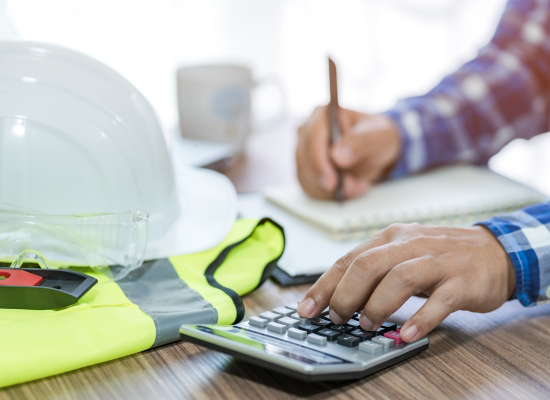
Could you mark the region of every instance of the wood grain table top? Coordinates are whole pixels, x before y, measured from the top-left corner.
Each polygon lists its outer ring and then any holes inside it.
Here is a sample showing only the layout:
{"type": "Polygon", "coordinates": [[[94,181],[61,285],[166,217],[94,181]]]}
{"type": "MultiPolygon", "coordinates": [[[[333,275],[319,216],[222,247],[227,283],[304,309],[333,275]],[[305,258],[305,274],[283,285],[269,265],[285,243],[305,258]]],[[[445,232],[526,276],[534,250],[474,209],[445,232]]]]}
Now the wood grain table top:
{"type": "MultiPolygon", "coordinates": [[[[358,381],[334,383],[305,383],[243,362],[226,355],[189,343],[179,342],[106,363],[1,390],[0,399],[153,399],[284,399],[299,398],[322,399],[334,398],[349,399],[495,399],[550,398],[550,343],[550,305],[526,308],[514,301],[489,314],[456,312],[430,334],[430,348],[419,355],[358,381]]],[[[307,289],[307,285],[283,289],[268,281],[264,286],[245,297],[246,318],[275,307],[299,300],[307,289]]],[[[412,298],[390,320],[401,323],[424,303],[424,299],[412,298]]]]}
{"type": "MultiPolygon", "coordinates": [[[[550,304],[525,309],[517,301],[513,301],[486,315],[460,311],[453,314],[431,333],[429,349],[417,356],[358,381],[329,383],[305,383],[243,362],[226,355],[189,343],[179,342],[116,360],[48,378],[6,388],[0,390],[0,399],[237,399],[242,400],[306,398],[318,400],[331,398],[348,399],[509,399],[550,398],[550,304]]],[[[287,126],[279,131],[268,132],[254,136],[248,144],[253,153],[242,158],[226,172],[241,192],[255,191],[264,184],[285,183],[294,180],[293,139],[287,126]]],[[[281,288],[269,281],[260,288],[245,297],[246,318],[281,305],[300,300],[309,285],[281,288]]],[[[401,324],[424,303],[424,299],[412,298],[390,319],[401,324]]]]}

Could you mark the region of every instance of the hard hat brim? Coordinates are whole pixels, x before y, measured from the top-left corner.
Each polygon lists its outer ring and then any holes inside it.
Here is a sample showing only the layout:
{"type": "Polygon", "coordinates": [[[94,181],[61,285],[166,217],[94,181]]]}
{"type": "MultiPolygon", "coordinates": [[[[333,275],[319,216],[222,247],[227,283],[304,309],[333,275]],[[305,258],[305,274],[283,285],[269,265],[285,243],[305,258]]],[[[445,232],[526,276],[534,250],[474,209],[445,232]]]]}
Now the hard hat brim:
{"type": "Polygon", "coordinates": [[[179,217],[171,226],[161,238],[149,242],[145,256],[146,260],[162,258],[205,251],[219,244],[229,233],[237,217],[237,196],[235,188],[227,177],[215,171],[192,167],[187,167],[177,170],[175,174],[178,194],[181,210],[179,217]]]}

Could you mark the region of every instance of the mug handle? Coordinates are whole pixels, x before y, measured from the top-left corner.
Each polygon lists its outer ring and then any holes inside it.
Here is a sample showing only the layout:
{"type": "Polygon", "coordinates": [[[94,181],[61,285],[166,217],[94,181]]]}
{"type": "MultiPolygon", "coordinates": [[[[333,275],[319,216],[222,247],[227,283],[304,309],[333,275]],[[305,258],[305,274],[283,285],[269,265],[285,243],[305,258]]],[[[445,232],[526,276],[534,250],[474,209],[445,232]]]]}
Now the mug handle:
{"type": "Polygon", "coordinates": [[[281,105],[277,113],[272,117],[266,119],[262,121],[254,121],[253,128],[253,132],[264,131],[269,129],[275,126],[282,121],[286,117],[287,111],[287,105],[286,94],[283,86],[280,80],[277,75],[273,75],[260,79],[259,81],[255,82],[253,88],[255,89],[261,86],[267,85],[271,85],[275,86],[278,90],[281,97],[281,105]]]}

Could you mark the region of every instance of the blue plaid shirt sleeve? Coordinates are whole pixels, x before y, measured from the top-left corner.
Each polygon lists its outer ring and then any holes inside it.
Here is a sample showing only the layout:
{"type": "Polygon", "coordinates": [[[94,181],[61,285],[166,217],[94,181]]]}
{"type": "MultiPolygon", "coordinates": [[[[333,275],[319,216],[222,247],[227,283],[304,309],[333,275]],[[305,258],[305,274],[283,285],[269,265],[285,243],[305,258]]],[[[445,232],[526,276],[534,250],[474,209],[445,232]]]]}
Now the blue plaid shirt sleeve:
{"type": "Polygon", "coordinates": [[[516,289],[514,296],[525,306],[532,306],[550,301],[550,201],[507,214],[500,215],[480,223],[488,228],[498,239],[513,262],[516,274],[516,289]]]}
{"type": "Polygon", "coordinates": [[[402,150],[399,160],[390,177],[401,177],[436,165],[463,162],[484,164],[506,144],[516,138],[529,138],[550,129],[550,0],[510,0],[507,5],[497,30],[489,45],[482,49],[477,57],[443,79],[438,85],[425,95],[401,100],[387,114],[397,122],[402,140],[402,150]]]}
{"type": "MultiPolygon", "coordinates": [[[[402,141],[402,150],[398,163],[389,178],[400,177],[442,164],[465,162],[484,164],[506,144],[516,138],[529,138],[537,134],[550,130],[550,0],[509,0],[492,41],[475,58],[445,78],[427,94],[402,100],[386,113],[398,124],[402,141]]],[[[526,307],[550,300],[550,202],[498,216],[480,223],[488,228],[498,239],[509,255],[515,267],[517,284],[514,296],[526,307]]]]}

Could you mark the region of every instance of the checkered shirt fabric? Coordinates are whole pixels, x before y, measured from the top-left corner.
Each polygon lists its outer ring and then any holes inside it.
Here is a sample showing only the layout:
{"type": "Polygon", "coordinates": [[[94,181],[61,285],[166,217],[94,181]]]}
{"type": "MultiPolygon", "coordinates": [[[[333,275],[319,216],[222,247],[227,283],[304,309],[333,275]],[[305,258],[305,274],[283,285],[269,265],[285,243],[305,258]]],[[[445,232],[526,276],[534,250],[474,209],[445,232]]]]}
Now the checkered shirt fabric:
{"type": "MultiPolygon", "coordinates": [[[[400,158],[390,177],[400,177],[439,165],[463,162],[484,164],[505,145],[515,138],[528,138],[550,130],[550,0],[509,0],[492,41],[479,52],[478,56],[442,80],[438,85],[425,95],[401,100],[387,113],[398,125],[403,144],[400,158]]],[[[513,261],[516,270],[517,284],[515,295],[525,307],[547,301],[546,291],[550,284],[550,202],[512,213],[501,215],[483,222],[498,238],[513,261]]]]}
{"type": "Polygon", "coordinates": [[[399,162],[393,172],[393,177],[404,176],[436,165],[460,162],[484,164],[506,144],[516,138],[529,138],[537,134],[550,130],[550,0],[513,0],[508,3],[495,35],[489,44],[481,50],[477,57],[443,79],[438,85],[425,95],[401,100],[387,114],[393,118],[399,127],[403,145],[399,162]]]}

